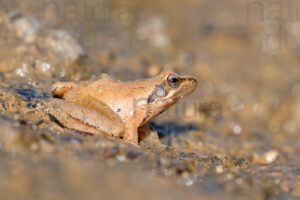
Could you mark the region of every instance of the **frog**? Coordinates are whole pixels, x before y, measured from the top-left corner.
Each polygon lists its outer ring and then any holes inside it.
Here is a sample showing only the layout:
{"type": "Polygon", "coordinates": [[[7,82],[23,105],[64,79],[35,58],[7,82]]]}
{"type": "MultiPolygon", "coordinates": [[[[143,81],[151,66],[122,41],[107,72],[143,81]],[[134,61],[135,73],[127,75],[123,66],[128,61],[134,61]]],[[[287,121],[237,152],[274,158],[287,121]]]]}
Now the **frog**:
{"type": "Polygon", "coordinates": [[[163,71],[158,76],[150,78],[125,82],[119,80],[113,79],[107,75],[103,75],[93,80],[73,82],[57,82],[52,85],[51,89],[53,96],[49,103],[49,114],[61,125],[65,128],[78,131],[89,134],[104,134],[113,137],[119,138],[128,143],[138,145],[139,139],[138,129],[146,127],[148,122],[168,109],[184,97],[192,93],[197,88],[198,84],[197,79],[191,76],[181,76],[171,71],[163,71]]]}

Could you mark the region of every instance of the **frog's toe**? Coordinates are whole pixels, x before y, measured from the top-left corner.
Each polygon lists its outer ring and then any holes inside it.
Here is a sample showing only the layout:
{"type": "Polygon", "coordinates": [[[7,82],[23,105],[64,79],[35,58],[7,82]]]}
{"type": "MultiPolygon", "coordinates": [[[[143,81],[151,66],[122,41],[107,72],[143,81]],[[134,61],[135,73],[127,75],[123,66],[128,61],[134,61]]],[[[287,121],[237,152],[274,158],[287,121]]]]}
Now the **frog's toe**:
{"type": "Polygon", "coordinates": [[[51,90],[54,95],[62,97],[65,93],[72,89],[75,85],[75,83],[73,82],[56,82],[56,83],[52,85],[52,89],[51,90]]]}
{"type": "Polygon", "coordinates": [[[140,145],[160,146],[161,144],[157,131],[152,130],[152,129],[148,124],[142,125],[144,126],[139,127],[138,131],[139,141],[140,145]]]}

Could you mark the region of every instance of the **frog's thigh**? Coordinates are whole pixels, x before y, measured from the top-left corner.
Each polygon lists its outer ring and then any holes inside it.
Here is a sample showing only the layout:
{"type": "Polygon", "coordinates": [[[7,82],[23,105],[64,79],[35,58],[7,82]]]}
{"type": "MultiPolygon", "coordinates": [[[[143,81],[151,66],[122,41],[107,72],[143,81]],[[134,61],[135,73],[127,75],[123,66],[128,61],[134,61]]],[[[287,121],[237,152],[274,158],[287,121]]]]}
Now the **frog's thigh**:
{"type": "Polygon", "coordinates": [[[104,133],[109,135],[118,137],[123,135],[124,129],[123,125],[119,119],[111,120],[105,115],[97,111],[79,104],[72,102],[64,100],[56,99],[52,99],[50,102],[50,114],[52,115],[64,126],[71,129],[75,129],[80,131],[89,133],[94,134],[104,133]]]}
{"type": "Polygon", "coordinates": [[[98,112],[102,114],[108,118],[117,123],[118,123],[122,124],[121,120],[117,113],[112,110],[109,106],[100,100],[95,98],[88,93],[80,93],[80,95],[78,95],[75,97],[73,96],[71,100],[71,101],[81,105],[87,108],[89,108],[98,112]]]}

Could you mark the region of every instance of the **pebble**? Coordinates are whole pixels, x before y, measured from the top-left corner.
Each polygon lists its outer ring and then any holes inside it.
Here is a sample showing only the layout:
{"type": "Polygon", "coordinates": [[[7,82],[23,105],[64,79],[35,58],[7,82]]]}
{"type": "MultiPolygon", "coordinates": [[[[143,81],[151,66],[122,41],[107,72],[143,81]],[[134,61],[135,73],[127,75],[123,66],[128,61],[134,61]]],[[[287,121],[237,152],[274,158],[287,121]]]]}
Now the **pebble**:
{"type": "Polygon", "coordinates": [[[220,174],[224,172],[224,169],[222,165],[218,165],[217,167],[216,165],[216,173],[220,174]]]}
{"type": "Polygon", "coordinates": [[[118,146],[114,146],[116,147],[108,147],[104,149],[103,155],[105,158],[109,158],[114,157],[119,153],[119,149],[118,146]]]}
{"type": "Polygon", "coordinates": [[[227,179],[231,180],[233,178],[233,174],[229,173],[227,175],[227,179]]]}
{"type": "Polygon", "coordinates": [[[116,157],[118,161],[122,162],[126,160],[126,157],[123,155],[117,155],[117,157],[116,157]]]}
{"type": "Polygon", "coordinates": [[[134,159],[135,159],[143,154],[141,153],[133,150],[129,150],[126,154],[126,157],[133,160],[134,159]]]}
{"type": "Polygon", "coordinates": [[[266,153],[264,155],[265,160],[269,163],[270,163],[274,162],[277,158],[279,154],[278,151],[274,150],[271,150],[266,153]]]}
{"type": "Polygon", "coordinates": [[[188,178],[189,179],[184,179],[183,182],[185,186],[189,186],[193,185],[194,181],[193,180],[188,178]]]}
{"type": "Polygon", "coordinates": [[[238,135],[239,134],[242,132],[242,129],[240,125],[236,124],[233,126],[233,130],[234,134],[238,135]]]}

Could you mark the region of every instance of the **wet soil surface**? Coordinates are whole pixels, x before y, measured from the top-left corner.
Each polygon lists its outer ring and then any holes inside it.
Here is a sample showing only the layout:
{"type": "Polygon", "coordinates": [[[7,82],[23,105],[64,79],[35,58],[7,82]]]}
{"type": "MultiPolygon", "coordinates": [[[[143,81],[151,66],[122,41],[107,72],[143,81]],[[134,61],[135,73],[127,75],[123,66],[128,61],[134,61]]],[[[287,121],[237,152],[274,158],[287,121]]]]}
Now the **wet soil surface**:
{"type": "Polygon", "coordinates": [[[192,0],[176,2],[170,0],[162,1],[62,1],[16,0],[12,1],[0,1],[0,180],[0,194],[3,199],[232,199],[299,199],[300,195],[300,100],[299,21],[285,18],[296,13],[288,13],[284,1],[276,5],[282,8],[282,15],[272,9],[273,1],[220,1],[192,0]],[[140,148],[101,135],[93,136],[65,129],[49,116],[47,104],[52,97],[50,86],[57,81],[75,81],[92,79],[104,73],[125,81],[154,76],[163,70],[171,70],[181,74],[194,75],[199,81],[199,86],[195,92],[168,111],[149,123],[160,139],[159,143],[151,138],[146,138],[140,142],[140,148]]]}

